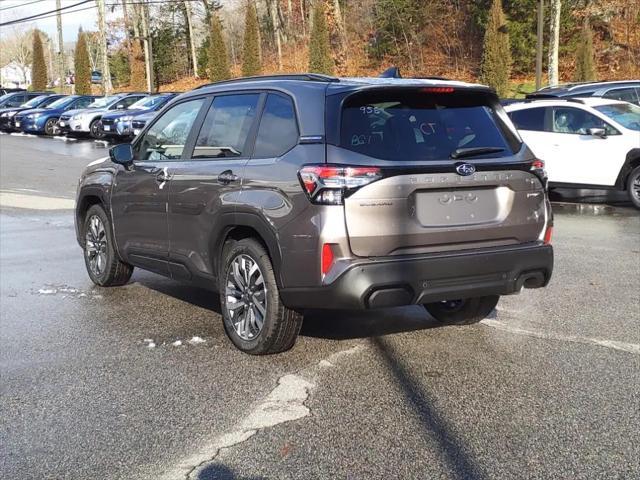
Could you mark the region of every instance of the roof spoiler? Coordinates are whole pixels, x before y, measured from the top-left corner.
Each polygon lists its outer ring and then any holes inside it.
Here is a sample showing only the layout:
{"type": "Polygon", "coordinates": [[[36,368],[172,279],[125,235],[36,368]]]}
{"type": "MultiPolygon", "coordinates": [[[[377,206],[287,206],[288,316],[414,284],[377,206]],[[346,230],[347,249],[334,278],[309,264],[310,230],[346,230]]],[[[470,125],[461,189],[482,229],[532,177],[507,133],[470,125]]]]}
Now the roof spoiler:
{"type": "Polygon", "coordinates": [[[402,78],[402,76],[398,67],[393,66],[387,69],[379,75],[379,78],[402,78]]]}

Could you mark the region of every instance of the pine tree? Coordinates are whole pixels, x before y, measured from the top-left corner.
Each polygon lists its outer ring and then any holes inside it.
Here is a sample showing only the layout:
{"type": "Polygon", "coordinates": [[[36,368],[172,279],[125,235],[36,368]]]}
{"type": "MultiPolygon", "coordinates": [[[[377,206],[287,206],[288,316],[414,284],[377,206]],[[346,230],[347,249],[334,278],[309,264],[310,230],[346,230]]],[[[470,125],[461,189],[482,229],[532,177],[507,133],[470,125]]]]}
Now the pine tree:
{"type": "Polygon", "coordinates": [[[486,26],[481,67],[481,81],[495,89],[499,96],[503,97],[508,94],[508,86],[512,62],[511,58],[510,43],[506,22],[501,0],[493,0],[486,26]]]}
{"type": "Polygon", "coordinates": [[[327,26],[323,0],[317,0],[314,8],[313,17],[313,22],[309,44],[309,72],[325,74],[329,75],[333,74],[334,67],[334,63],[331,56],[331,51],[329,33],[327,26]]]}
{"type": "Polygon", "coordinates": [[[594,58],[593,37],[593,33],[587,20],[585,20],[580,36],[579,43],[576,52],[576,68],[574,76],[576,81],[592,81],[596,80],[596,71],[594,58]]]}
{"type": "Polygon", "coordinates": [[[250,76],[259,75],[262,69],[261,62],[260,39],[260,35],[256,9],[254,1],[250,0],[247,4],[245,23],[244,39],[242,61],[242,76],[250,76]]]}
{"type": "Polygon", "coordinates": [[[87,95],[91,94],[91,69],[86,40],[85,33],[80,29],[78,34],[78,38],[75,50],[74,64],[75,74],[75,93],[81,95],[87,95]]]}
{"type": "Polygon", "coordinates": [[[35,91],[45,90],[47,86],[47,70],[41,38],[38,30],[34,30],[33,33],[32,67],[32,89],[35,91]]]}
{"type": "Polygon", "coordinates": [[[147,88],[144,55],[138,38],[133,38],[131,42],[131,63],[130,68],[131,74],[129,86],[132,91],[145,91],[147,88]]]}
{"type": "Polygon", "coordinates": [[[211,16],[211,26],[209,46],[208,73],[209,79],[214,82],[228,79],[231,77],[226,46],[222,34],[222,25],[218,15],[214,12],[211,16]]]}

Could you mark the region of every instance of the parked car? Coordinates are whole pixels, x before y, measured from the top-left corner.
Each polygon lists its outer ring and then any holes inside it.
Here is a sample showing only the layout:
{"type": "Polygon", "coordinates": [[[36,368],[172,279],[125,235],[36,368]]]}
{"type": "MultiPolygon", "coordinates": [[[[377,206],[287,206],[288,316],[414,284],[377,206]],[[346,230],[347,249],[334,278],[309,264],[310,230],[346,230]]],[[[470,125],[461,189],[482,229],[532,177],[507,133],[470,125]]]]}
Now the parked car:
{"type": "Polygon", "coordinates": [[[33,92],[20,91],[9,93],[0,97],[0,109],[20,107],[23,104],[39,96],[52,94],[54,92],[39,91],[41,92],[33,92]]]}
{"type": "Polygon", "coordinates": [[[525,97],[530,99],[553,98],[601,97],[609,99],[624,101],[640,105],[640,80],[632,80],[628,81],[591,82],[585,83],[573,83],[561,85],[553,87],[545,87],[535,92],[529,94],[525,97]]]}
{"type": "Polygon", "coordinates": [[[3,96],[9,93],[20,92],[25,91],[25,89],[21,88],[20,88],[0,87],[0,96],[3,96]]]}
{"type": "Polygon", "coordinates": [[[18,107],[6,108],[0,109],[0,130],[10,132],[20,130],[19,125],[16,127],[14,120],[15,116],[21,112],[27,110],[34,108],[45,107],[50,104],[63,97],[65,95],[44,93],[32,98],[18,107]]]}
{"type": "Polygon", "coordinates": [[[522,141],[491,88],[459,82],[392,78],[346,79],[308,74],[250,78],[216,83],[180,96],[151,121],[133,142],[112,147],[109,158],[90,164],[80,178],[75,214],[77,235],[91,280],[99,286],[125,285],[136,266],[218,291],[225,330],[236,347],[253,355],[284,351],[294,344],[306,308],[364,309],[420,304],[438,321],[457,324],[477,322],[492,312],[501,296],[547,285],[552,273],[551,215],[542,165],[522,141]]]}
{"type": "Polygon", "coordinates": [[[57,134],[58,130],[57,124],[60,116],[68,110],[85,108],[94,101],[98,97],[87,95],[71,95],[60,98],[44,108],[39,108],[22,111],[14,117],[15,126],[26,133],[44,134],[50,136],[57,134]]]}
{"type": "Polygon", "coordinates": [[[68,111],[61,115],[58,124],[60,132],[67,135],[85,135],[90,134],[96,138],[101,138],[102,136],[99,123],[102,116],[107,113],[118,110],[125,110],[134,103],[148,95],[143,93],[120,93],[97,99],[85,109],[72,110],[68,111]]]}
{"type": "Polygon", "coordinates": [[[537,100],[510,104],[505,109],[525,141],[538,157],[544,160],[551,187],[600,188],[626,190],[633,204],[640,209],[640,107],[626,102],[591,97],[582,99],[537,100]]]}
{"type": "Polygon", "coordinates": [[[100,123],[103,136],[125,138],[134,136],[134,132],[132,126],[132,121],[140,116],[151,113],[155,113],[165,106],[173,98],[179,94],[175,93],[161,93],[143,98],[139,100],[124,111],[118,111],[103,115],[100,123]]]}

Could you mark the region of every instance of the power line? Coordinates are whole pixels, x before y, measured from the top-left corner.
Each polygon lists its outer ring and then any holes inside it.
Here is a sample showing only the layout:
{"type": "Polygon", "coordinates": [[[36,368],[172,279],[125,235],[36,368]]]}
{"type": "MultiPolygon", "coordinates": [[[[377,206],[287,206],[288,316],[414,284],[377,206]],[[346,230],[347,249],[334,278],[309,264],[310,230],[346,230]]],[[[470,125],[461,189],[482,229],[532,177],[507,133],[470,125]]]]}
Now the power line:
{"type": "Polygon", "coordinates": [[[0,11],[2,11],[16,8],[20,8],[36,3],[40,3],[46,0],[34,0],[26,3],[25,3],[14,5],[6,7],[0,8],[0,11]]]}
{"type": "Polygon", "coordinates": [[[38,19],[45,15],[52,14],[56,14],[59,12],[81,5],[94,1],[92,0],[83,0],[75,4],[63,7],[31,16],[25,17],[8,22],[0,23],[0,27],[10,25],[17,23],[21,23],[25,21],[38,19]]]}

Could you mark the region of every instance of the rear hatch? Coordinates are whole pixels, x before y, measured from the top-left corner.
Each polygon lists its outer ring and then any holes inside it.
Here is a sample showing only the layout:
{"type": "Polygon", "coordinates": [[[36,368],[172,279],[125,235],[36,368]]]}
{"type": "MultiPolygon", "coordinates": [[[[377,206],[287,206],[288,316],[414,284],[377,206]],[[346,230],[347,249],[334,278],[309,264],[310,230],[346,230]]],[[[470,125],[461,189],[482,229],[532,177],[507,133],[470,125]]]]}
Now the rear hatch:
{"type": "Polygon", "coordinates": [[[485,89],[437,87],[370,89],[346,96],[341,103],[339,145],[328,145],[328,162],[379,168],[375,181],[344,194],[345,219],[351,251],[358,256],[382,256],[423,253],[525,243],[538,240],[546,223],[546,197],[542,179],[531,168],[532,157],[512,128],[493,93],[485,89]]]}

